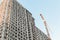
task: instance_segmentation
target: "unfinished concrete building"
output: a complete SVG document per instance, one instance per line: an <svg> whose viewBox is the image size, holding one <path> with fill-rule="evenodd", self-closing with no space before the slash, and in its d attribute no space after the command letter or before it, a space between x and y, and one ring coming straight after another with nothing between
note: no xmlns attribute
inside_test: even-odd
<svg viewBox="0 0 60 40"><path fill-rule="evenodd" d="M34 23L34 18L32 17L32 14L25 8L21 4L18 3L17 0L3 0L0 5L0 40L47 40L47 36L45 34L43 34L43 32L40 31L39 29L36 28L35 26L35 23ZM42 33L43 35L40 35L40 32ZM43 36L43 37L40 36ZM35 27L35 28L34 27ZM38 30L39 30L39 31ZM39 32L40 31L40 32ZM39 32L39 33L38 33ZM36 35L35 34L36 34ZM46 37L45 36L46 36ZM44 38L43 37L44 37ZM41 38L41 39L40 38ZM43 38L43 39L42 39ZM45 38L45 39L44 39Z"/></svg>

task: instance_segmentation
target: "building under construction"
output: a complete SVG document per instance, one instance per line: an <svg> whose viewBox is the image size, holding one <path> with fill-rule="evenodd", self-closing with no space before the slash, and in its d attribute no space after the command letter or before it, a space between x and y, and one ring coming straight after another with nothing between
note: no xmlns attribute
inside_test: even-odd
<svg viewBox="0 0 60 40"><path fill-rule="evenodd" d="M34 18L33 18L31 13L25 8L20 4L16 1L18 0L3 0L0 5L0 40L47 40L48 37L40 30L35 26Z"/></svg>

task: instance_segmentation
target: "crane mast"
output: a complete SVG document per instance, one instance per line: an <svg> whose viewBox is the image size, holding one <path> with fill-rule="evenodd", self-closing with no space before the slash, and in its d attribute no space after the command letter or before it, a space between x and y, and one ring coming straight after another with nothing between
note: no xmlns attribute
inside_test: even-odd
<svg viewBox="0 0 60 40"><path fill-rule="evenodd" d="M40 14L41 17L43 21L44 25L45 26L48 38L47 40L51 40L50 35L48 30L48 26L47 23L42 14Z"/></svg>

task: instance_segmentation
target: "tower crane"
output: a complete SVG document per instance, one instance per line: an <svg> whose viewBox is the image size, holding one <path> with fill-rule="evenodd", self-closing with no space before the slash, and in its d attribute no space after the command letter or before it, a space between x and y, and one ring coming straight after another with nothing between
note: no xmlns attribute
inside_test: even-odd
<svg viewBox="0 0 60 40"><path fill-rule="evenodd" d="M47 40L51 40L50 33L49 35L48 27L47 23L42 14L40 14L41 17L43 21L44 25L45 26L48 38Z"/></svg>

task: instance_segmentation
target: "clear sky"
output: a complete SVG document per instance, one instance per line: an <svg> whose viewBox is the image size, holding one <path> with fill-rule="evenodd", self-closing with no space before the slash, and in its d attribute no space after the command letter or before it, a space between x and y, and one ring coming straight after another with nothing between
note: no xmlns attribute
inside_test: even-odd
<svg viewBox="0 0 60 40"><path fill-rule="evenodd" d="M19 0L17 1L21 4L33 14L31 15L35 18L35 22L36 26L46 34L45 26L44 25L42 20L40 16L40 14L41 12L44 16L47 22L49 27L48 26L49 30L52 40L60 40L60 0Z"/></svg>
<svg viewBox="0 0 60 40"><path fill-rule="evenodd" d="M45 33L46 33L45 27L42 20L40 16L40 14L41 12L44 16L47 22L49 27L48 26L49 30L52 40L60 40L60 0L18 0L20 3L21 4L32 13L32 15L35 19L35 23L37 27Z"/></svg>

